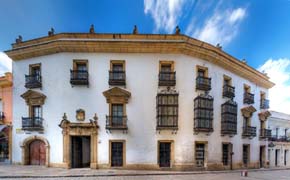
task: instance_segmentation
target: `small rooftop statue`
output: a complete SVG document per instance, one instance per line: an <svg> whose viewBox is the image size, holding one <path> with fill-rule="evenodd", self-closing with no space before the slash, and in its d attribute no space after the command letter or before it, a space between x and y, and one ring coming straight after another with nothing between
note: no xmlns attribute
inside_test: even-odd
<svg viewBox="0 0 290 180"><path fill-rule="evenodd" d="M216 46L217 48L222 49L222 47L219 42Z"/></svg>
<svg viewBox="0 0 290 180"><path fill-rule="evenodd" d="M246 59L242 59L242 63L247 64L247 63Z"/></svg>
<svg viewBox="0 0 290 180"><path fill-rule="evenodd" d="M21 43L22 41L22 36L20 34L17 39L16 37L16 41L15 39L16 43Z"/></svg>
<svg viewBox="0 0 290 180"><path fill-rule="evenodd" d="M179 26L176 26L175 30L175 34L178 35L180 34L180 30Z"/></svg>
<svg viewBox="0 0 290 180"><path fill-rule="evenodd" d="M134 25L133 34L138 34L138 29L136 25Z"/></svg>
<svg viewBox="0 0 290 180"><path fill-rule="evenodd" d="M95 25L91 24L89 32L92 34L95 33L94 26Z"/></svg>
<svg viewBox="0 0 290 180"><path fill-rule="evenodd" d="M50 32L49 30L48 32L48 36L50 36L54 35L54 28L51 28Z"/></svg>

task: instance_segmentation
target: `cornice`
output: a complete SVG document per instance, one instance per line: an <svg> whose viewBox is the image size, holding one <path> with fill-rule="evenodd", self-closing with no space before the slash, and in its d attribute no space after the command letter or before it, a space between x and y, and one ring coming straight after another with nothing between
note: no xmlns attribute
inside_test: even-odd
<svg viewBox="0 0 290 180"><path fill-rule="evenodd" d="M12 44L12 49L5 52L7 55L15 61L46 55L64 52L85 52L89 53L93 52L110 53L152 53L175 54L184 54L202 59L218 65L238 75L255 83L260 86L268 89L274 86L274 83L270 82L268 77L264 74L258 71L223 51L219 48L193 38L183 35L173 35L151 34L107 34L85 33L61 33L55 35L34 39L19 43Z"/></svg>

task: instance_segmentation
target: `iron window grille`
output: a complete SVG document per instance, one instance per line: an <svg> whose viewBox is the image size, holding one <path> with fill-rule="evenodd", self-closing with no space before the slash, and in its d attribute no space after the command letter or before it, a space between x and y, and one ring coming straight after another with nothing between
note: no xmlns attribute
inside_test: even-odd
<svg viewBox="0 0 290 180"><path fill-rule="evenodd" d="M211 96L207 95L200 95L194 99L194 131L199 132L212 132L213 130L213 100L214 100Z"/></svg>
<svg viewBox="0 0 290 180"><path fill-rule="evenodd" d="M222 108L221 114L222 118L221 123L222 127L221 128L221 133L224 134L232 135L237 134L237 103L232 100L230 100L221 105L223 106L220 108Z"/></svg>

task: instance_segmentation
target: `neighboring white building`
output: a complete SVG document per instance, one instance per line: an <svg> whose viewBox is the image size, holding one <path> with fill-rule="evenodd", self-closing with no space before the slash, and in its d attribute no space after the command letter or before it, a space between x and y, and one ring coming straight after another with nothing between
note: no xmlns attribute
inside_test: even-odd
<svg viewBox="0 0 290 180"><path fill-rule="evenodd" d="M91 33L63 33L22 42L21 38L14 44L12 49L6 52L13 61L13 127L13 162L24 164L44 164L48 166L72 168L77 167L105 168L119 166L130 169L158 169L169 166L173 169L224 169L245 167L256 168L267 164L267 128L268 89L274 85L265 74L261 73L222 51L222 49L184 35L127 34L98 34L91 31Z"/></svg>
<svg viewBox="0 0 290 180"><path fill-rule="evenodd" d="M290 148L290 137L289 139L290 131L290 115L288 114L283 113L279 112L271 111L271 115L268 119L268 126L272 131L272 137L269 141L268 158L270 163L270 167L277 167L277 166L281 167L286 166L290 167L290 160L289 156Z"/></svg>

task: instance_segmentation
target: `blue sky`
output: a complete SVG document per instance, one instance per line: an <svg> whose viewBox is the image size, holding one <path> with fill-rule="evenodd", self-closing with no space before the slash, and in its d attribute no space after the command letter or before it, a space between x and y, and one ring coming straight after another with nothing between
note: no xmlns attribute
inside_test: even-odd
<svg viewBox="0 0 290 180"><path fill-rule="evenodd" d="M179 25L182 33L190 36L214 44L220 43L225 51L239 59L245 58L249 65L260 70L268 73L272 80L278 81L278 88L281 84L280 90L286 91L290 90L289 76L290 58L290 0L247 0L236 1L222 0L142 0L101 0L95 1L80 0L1 0L0 5L0 17L2 17L0 22L0 73L11 69L11 64L9 58L1 52L11 48L11 44L19 34L26 40L48 35L47 32L53 26L56 32L88 32L90 25L94 23L96 32L105 33L131 33L134 25L138 26L139 33L172 33L176 25ZM284 98L289 100L288 108L290 105L290 95ZM278 105L283 102L277 102L276 105Z"/></svg>

